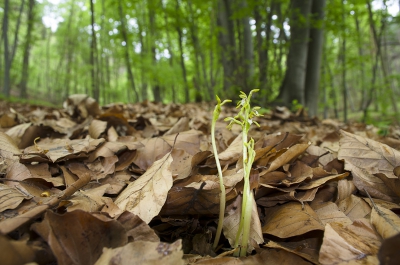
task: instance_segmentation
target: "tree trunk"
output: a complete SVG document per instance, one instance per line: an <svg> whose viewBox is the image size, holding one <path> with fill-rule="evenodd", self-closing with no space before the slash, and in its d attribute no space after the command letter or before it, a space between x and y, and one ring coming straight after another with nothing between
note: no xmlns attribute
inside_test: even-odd
<svg viewBox="0 0 400 265"><path fill-rule="evenodd" d="M139 101L140 99L135 85L134 78L131 66L130 59L129 51L131 46L129 41L125 24L125 20L124 13L122 7L122 1L118 1L119 6L119 10L121 26L121 32L123 39L125 43L125 60L128 76L128 80L135 95L135 101ZM130 90L128 92L128 100L130 100L129 98Z"/></svg>
<svg viewBox="0 0 400 265"><path fill-rule="evenodd" d="M155 3L152 1L148 1L149 26L150 35L151 43L151 51L153 63L153 66L156 70L158 62L156 56L156 50L155 41L157 38L157 33L155 27L156 12L155 11ZM155 102L160 102L162 101L161 94L160 82L159 80L158 73L155 73L153 79L152 90Z"/></svg>
<svg viewBox="0 0 400 265"><path fill-rule="evenodd" d="M97 51L96 34L94 26L95 26L95 20L94 5L93 0L89 0L90 4L91 18L91 37L92 35L91 41L90 56L92 87L92 94L94 98L97 102L99 102L99 98L100 92L97 76L98 67L96 61L97 63Z"/></svg>
<svg viewBox="0 0 400 265"><path fill-rule="evenodd" d="M173 68L174 62L174 58L175 56L172 50L172 47L170 34L169 25L167 12L162 0L160 1L160 5L161 5L163 10L164 16L165 29L167 38L167 49L170 57L169 58L169 65L172 69ZM175 85L171 85L172 102L177 102L177 97L175 89Z"/></svg>
<svg viewBox="0 0 400 265"><path fill-rule="evenodd" d="M253 78L254 74L254 58L253 60L254 53L252 37L252 32L250 26L250 19L248 15L245 15L241 20L243 31L243 39L242 37L243 45L243 66L242 64L244 75L244 86L242 89L247 95L254 86L254 82ZM242 0L241 6L244 10L248 8L246 0Z"/></svg>
<svg viewBox="0 0 400 265"><path fill-rule="evenodd" d="M307 61L309 34L309 16L311 9L312 0L291 0L292 12L290 26L291 38L289 52L287 62L287 68L283 82L281 87L280 96L283 104L290 106L294 100L303 105L305 104L305 85Z"/></svg>
<svg viewBox="0 0 400 265"><path fill-rule="evenodd" d="M66 37L66 67L65 71L66 71L64 82L64 98L68 97L70 93L70 87L71 83L70 80L72 80L71 72L72 66L72 62L74 51L75 44L75 39L73 36L69 35L67 36ZM71 28L71 24L73 19L74 13L74 6L75 6L74 2L71 2L70 12L67 24L67 32L72 32Z"/></svg>
<svg viewBox="0 0 400 265"><path fill-rule="evenodd" d="M218 0L218 25L221 29L218 36L220 48L220 59L222 63L224 72L224 77L223 90L226 94L226 97L234 96L229 93L234 83L235 77L236 62L235 58L236 54L235 39L234 28L234 24L232 18L232 12L229 0Z"/></svg>
<svg viewBox="0 0 400 265"><path fill-rule="evenodd" d="M363 46L361 34L360 25L358 16L358 12L359 11L355 10L354 15L357 33L357 38L359 61L360 77L360 81L362 93L360 105L359 110L363 110L365 106L367 98L367 88L365 82L366 77L365 74L365 66L363 56L364 58Z"/></svg>
<svg viewBox="0 0 400 265"><path fill-rule="evenodd" d="M20 96L23 98L27 98L27 84L29 76L29 62L31 43L31 39L34 22L34 12L35 0L29 0L28 17L27 16L28 23L26 37L26 42L24 48L24 52L22 69L20 87Z"/></svg>
<svg viewBox="0 0 400 265"><path fill-rule="evenodd" d="M25 0L22 0L20 7L18 18L17 17L16 30L14 35L14 39L11 53L10 64L10 69L12 66L15 55L16 49L18 45L18 40L20 24L23 11L25 2Z"/></svg>
<svg viewBox="0 0 400 265"><path fill-rule="evenodd" d="M348 94L347 92L346 75L347 71L346 66L346 49L345 24L345 7L343 1L342 4L342 24L343 22L342 29L342 44L341 51L342 57L341 55L342 69L342 90L343 102L344 118L344 122L347 123L347 110L348 112L347 105L347 99Z"/></svg>
<svg viewBox="0 0 400 265"><path fill-rule="evenodd" d="M3 31L4 51L4 83L3 92L6 97L9 97L10 93L10 63L9 56L8 29L8 25L9 19L8 21L9 7L9 0L5 0L4 3L3 27Z"/></svg>
<svg viewBox="0 0 400 265"><path fill-rule="evenodd" d="M317 116L318 109L319 95L319 91L320 69L322 53L323 45L323 27L324 11L326 0L315 0L312 4L312 10L314 25L311 26L310 31L310 40L308 48L307 69L306 73L305 92L305 98L306 106L308 109L308 113L310 117Z"/></svg>
<svg viewBox="0 0 400 265"><path fill-rule="evenodd" d="M186 103L188 103L190 99L189 96L189 89L187 77L186 68L184 60L183 41L183 35L181 27L180 12L180 7L179 2L180 1L176 0L176 12L177 16L176 21L176 30L178 34L178 39L180 54L180 61L184 83L185 104Z"/></svg>

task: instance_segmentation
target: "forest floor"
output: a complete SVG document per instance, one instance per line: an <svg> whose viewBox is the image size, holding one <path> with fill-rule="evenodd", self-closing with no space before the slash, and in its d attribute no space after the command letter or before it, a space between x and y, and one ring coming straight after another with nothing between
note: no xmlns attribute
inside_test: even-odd
<svg viewBox="0 0 400 265"><path fill-rule="evenodd" d="M255 141L255 160L252 167L250 181L254 194L248 256L239 258L233 256L233 247L240 219L243 183L241 128L236 125L229 131L223 118L237 115L236 106L223 106L220 119L216 126L217 147L222 168L227 202L222 237L216 249L212 247L218 220L220 191L215 159L211 147L211 134L212 104L163 104L148 102L133 104L111 104L101 107L92 98L76 95L69 97L62 109L0 102L0 259L3 264L153 264L377 264L395 264L400 238L400 218L396 215L400 210L400 127L388 126L385 130L359 123L344 124L335 120L309 119L301 109L295 114L284 108L276 108L255 119L261 125L251 127L249 134Z"/></svg>

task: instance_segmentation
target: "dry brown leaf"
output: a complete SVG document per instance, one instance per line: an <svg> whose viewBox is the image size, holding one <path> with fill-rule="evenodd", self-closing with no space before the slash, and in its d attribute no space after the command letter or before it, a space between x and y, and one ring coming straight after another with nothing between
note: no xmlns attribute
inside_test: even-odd
<svg viewBox="0 0 400 265"><path fill-rule="evenodd" d="M153 229L136 215L135 215L130 212L126 211L119 215L117 220L122 224L126 231L128 236L129 240L138 241L160 242L159 238Z"/></svg>
<svg viewBox="0 0 400 265"><path fill-rule="evenodd" d="M371 213L371 207L362 199L354 195L352 195L337 203L339 210L341 211L348 217L353 221L357 219L363 218L367 216L367 215Z"/></svg>
<svg viewBox="0 0 400 265"><path fill-rule="evenodd" d="M340 149L339 148L338 159L345 159L345 166L346 170L348 161L356 167L362 168L371 174L381 173L386 175L389 178L398 179L393 173L394 168L400 165L400 152L384 144L353 134L341 130Z"/></svg>
<svg viewBox="0 0 400 265"><path fill-rule="evenodd" d="M394 201L398 198L395 193L377 177L371 174L366 170L362 168L357 167L348 162L345 166L352 172L353 178L353 183L362 194L365 194L366 190L372 197L389 201Z"/></svg>
<svg viewBox="0 0 400 265"><path fill-rule="evenodd" d="M132 242L122 247L112 249L108 248L105 248L101 256L95 264L98 265L110 264L129 265L133 264L150 265L167 264L184 265L181 239L171 244L159 242L152 242L142 241Z"/></svg>
<svg viewBox="0 0 400 265"><path fill-rule="evenodd" d="M371 217L371 222L375 227L379 234L385 239L393 236L399 233L400 233L400 219L396 214L389 210L385 208L378 205L376 205L372 208Z"/></svg>
<svg viewBox="0 0 400 265"><path fill-rule="evenodd" d="M337 202L350 196L356 192L357 190L357 189L354 184L353 181L345 179L342 179L338 181L338 187L337 185L338 191L336 202Z"/></svg>
<svg viewBox="0 0 400 265"><path fill-rule="evenodd" d="M267 208L265 212L266 217L265 220L265 224L262 228L263 233L270 234L282 238L286 238L304 234L310 231L319 230L323 230L323 226L317 215L310 206L306 202L303 207L300 203L296 202L290 202L283 205Z"/></svg>
<svg viewBox="0 0 400 265"><path fill-rule="evenodd" d="M74 140L64 139L51 139L47 138L40 141L36 146L32 146L25 149L23 154L22 159L27 159L32 156L42 157L46 157L52 162L58 162L63 161L74 158L81 157L87 157L89 152L95 150L97 147L99 145L105 141L104 139L93 139L88 136L84 139L78 139Z"/></svg>
<svg viewBox="0 0 400 265"><path fill-rule="evenodd" d="M171 170L175 181L181 179L187 178L190 174L192 170L192 160L193 156L189 154L185 151L181 149L175 149L174 147L171 154L173 158L173 161L171 165Z"/></svg>
<svg viewBox="0 0 400 265"><path fill-rule="evenodd" d="M346 214L339 210L338 206L335 203L331 202L327 202L320 205L319 204L317 209L313 207L314 210L318 216L323 225L334 222L343 224L345 226L349 225L353 222L352 221L349 217L346 216Z"/></svg>
<svg viewBox="0 0 400 265"><path fill-rule="evenodd" d="M94 139L98 139L101 134L104 133L107 127L107 122L99 120L94 119L89 126L89 133L90 137Z"/></svg>
<svg viewBox="0 0 400 265"><path fill-rule="evenodd" d="M6 134L10 136L13 140L13 141L18 147L26 131L32 124L33 123L22 123L24 124L20 124L13 127L8 130L7 130Z"/></svg>
<svg viewBox="0 0 400 265"><path fill-rule="evenodd" d="M78 209L83 210L87 212L92 212L99 211L103 205L107 203L107 199L111 200L111 198L106 198L102 197L107 189L111 185L107 184L98 187L90 189L86 191L78 191L67 201L73 205L67 205L67 211L70 212Z"/></svg>
<svg viewBox="0 0 400 265"><path fill-rule="evenodd" d="M18 155L22 153L12 138L8 135L2 132L0 132L0 152L1 156L11 160L17 160L18 158L19 157L13 155Z"/></svg>
<svg viewBox="0 0 400 265"><path fill-rule="evenodd" d="M30 199L31 197L26 195L22 193L14 187L10 187L6 185L0 183L0 212L2 212L8 209L13 209L17 208L24 199Z"/></svg>
<svg viewBox="0 0 400 265"><path fill-rule="evenodd" d="M260 172L260 176L269 172L271 172L288 163L295 158L296 158L300 155L306 151L306 149L311 145L309 144L296 144L288 149L287 151L278 157L273 161L272 162L270 166L267 170Z"/></svg>
<svg viewBox="0 0 400 265"><path fill-rule="evenodd" d="M171 189L173 181L170 167L173 160L171 153L168 153L158 160L137 180L129 184L127 188L119 195L115 201L119 208L129 211L139 216L144 221L148 223L159 213L165 202L169 191Z"/></svg>
<svg viewBox="0 0 400 265"><path fill-rule="evenodd" d="M33 224L32 229L42 237L49 245L57 260L59 265L68 264L94 264L100 256L104 247L114 248L127 244L127 238L125 230L119 222L114 220L102 221L91 214L78 210L62 215L55 214L50 211L47 211L42 222Z"/></svg>
<svg viewBox="0 0 400 265"><path fill-rule="evenodd" d="M164 156L171 151L171 145L168 144L164 139L160 138L153 138L149 139L145 139L145 140L140 143L142 143L144 147L137 149L136 156L133 162L141 169L143 170L147 170L155 161L160 159Z"/></svg>
<svg viewBox="0 0 400 265"><path fill-rule="evenodd" d="M330 223L325 226L325 230L323 242L320 251L319 262L324 265L327 264L338 264L341 262L348 262L352 260L357 260L368 255L376 255L378 251L379 247L376 241L364 240L369 237L363 236L363 233L357 230L354 231L350 226L350 228L344 227L340 224L334 223Z"/></svg>
<svg viewBox="0 0 400 265"><path fill-rule="evenodd" d="M269 248L282 249L288 252L301 257L313 263L314 264L318 264L318 260L319 254L318 250L320 243L320 238L316 237L318 238L308 238L303 240L291 242L279 242L279 243L272 241L270 241L266 244L264 246ZM280 262L279 262L275 264L280 264Z"/></svg>
<svg viewBox="0 0 400 265"><path fill-rule="evenodd" d="M242 156L243 145L242 140L242 134L239 134L228 147L227 149L220 153L218 155L221 165L223 165L231 163L238 160L240 156Z"/></svg>

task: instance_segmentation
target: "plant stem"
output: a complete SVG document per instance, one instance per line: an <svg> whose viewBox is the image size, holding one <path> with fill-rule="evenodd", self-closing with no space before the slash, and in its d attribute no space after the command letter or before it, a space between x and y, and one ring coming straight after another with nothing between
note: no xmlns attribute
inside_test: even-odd
<svg viewBox="0 0 400 265"><path fill-rule="evenodd" d="M226 192L225 187L223 181L223 177L221 167L219 160L218 155L215 139L215 127L221 111L221 106L226 103L231 101L229 100L225 100L221 103L220 99L216 95L217 101L217 105L215 106L211 128L212 146L218 172L219 179L220 185L220 207L218 223L216 234L213 246L213 250L217 248L220 237L222 230L224 218L226 201Z"/></svg>

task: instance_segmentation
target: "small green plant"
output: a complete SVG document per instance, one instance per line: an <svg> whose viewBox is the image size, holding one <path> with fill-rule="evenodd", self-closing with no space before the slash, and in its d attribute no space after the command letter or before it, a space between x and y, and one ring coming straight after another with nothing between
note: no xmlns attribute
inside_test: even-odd
<svg viewBox="0 0 400 265"><path fill-rule="evenodd" d="M226 103L231 102L231 100L225 100L221 103L220 97L216 96L217 102L217 104L214 109L212 122L211 129L212 145L218 172L220 185L220 193L221 191L220 200L220 204L219 219L218 223L217 230L213 246L215 250L217 246L219 241L222 230L223 223L225 210L226 200L225 187L224 185L222 172L221 167L219 160L218 155L215 139L215 126L221 112L221 106L225 104Z"/></svg>
<svg viewBox="0 0 400 265"><path fill-rule="evenodd" d="M296 112L300 109L304 108L304 106L296 99L295 98L292 102L291 112L292 110L292 112Z"/></svg>
<svg viewBox="0 0 400 265"><path fill-rule="evenodd" d="M242 238L240 251L234 255L245 256L247 251L250 233L250 229L253 200L253 192L250 188L250 172L255 157L254 144L254 139L251 138L248 142L248 133L252 124L260 125L252 118L263 115L258 113L259 107L255 107L251 108L250 102L252 94L258 91L260 91L257 89L251 90L248 96L243 92L241 90L240 97L241 98L236 107L241 109L238 114L234 117L225 118L225 121L229 121L228 129L232 129L233 124L237 124L241 126L242 130L243 156L244 185L241 217L238 231L235 239L235 243L234 247L237 248L239 245L240 236Z"/></svg>

